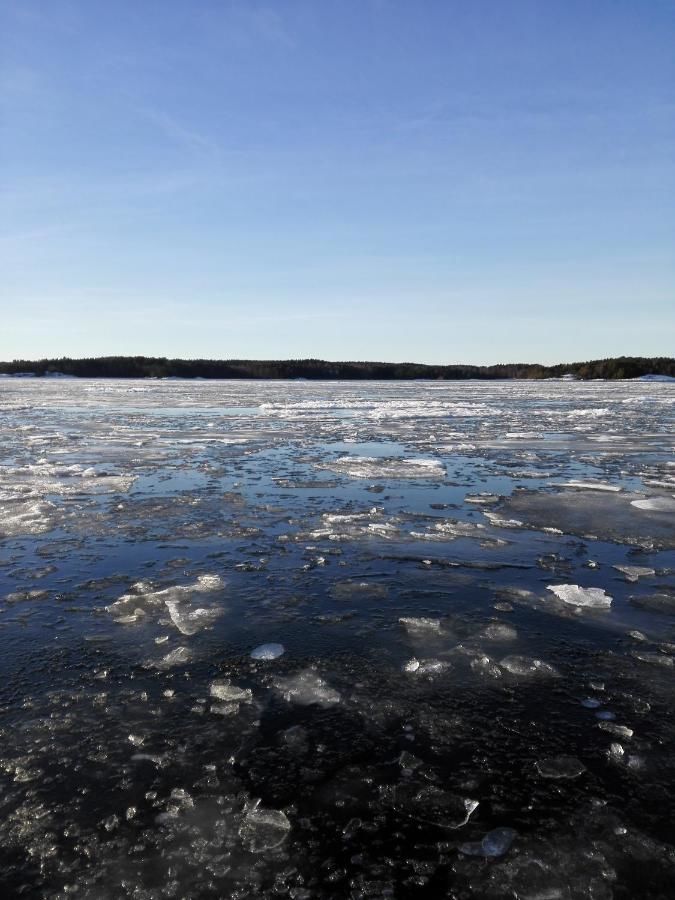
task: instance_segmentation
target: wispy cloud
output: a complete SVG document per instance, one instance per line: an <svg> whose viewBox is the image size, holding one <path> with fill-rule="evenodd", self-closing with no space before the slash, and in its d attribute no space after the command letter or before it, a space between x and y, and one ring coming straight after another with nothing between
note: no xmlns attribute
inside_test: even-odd
<svg viewBox="0 0 675 900"><path fill-rule="evenodd" d="M202 154L206 153L213 156L218 155L220 151L219 144L208 136L193 128L184 124L174 116L162 110L145 107L138 110L141 115L161 132L168 139L178 145L190 151Z"/></svg>

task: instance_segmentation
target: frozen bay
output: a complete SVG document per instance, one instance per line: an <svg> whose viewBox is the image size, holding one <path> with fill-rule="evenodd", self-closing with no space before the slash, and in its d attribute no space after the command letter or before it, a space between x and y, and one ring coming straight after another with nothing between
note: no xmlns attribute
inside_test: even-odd
<svg viewBox="0 0 675 900"><path fill-rule="evenodd" d="M2 629L0 842L5 895L49 898L316 897L668 897L675 875L675 832L669 815L675 798L675 722L671 713L675 686L675 386L656 382L241 382L4 379L0 381L0 625Z"/></svg>

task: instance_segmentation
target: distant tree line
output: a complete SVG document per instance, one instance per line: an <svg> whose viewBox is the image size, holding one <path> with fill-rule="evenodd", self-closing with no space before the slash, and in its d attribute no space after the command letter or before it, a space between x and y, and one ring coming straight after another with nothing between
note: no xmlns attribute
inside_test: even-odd
<svg viewBox="0 0 675 900"><path fill-rule="evenodd" d="M504 364L488 366L456 365L429 365L414 363L352 362L331 362L315 359L265 361L244 360L172 359L164 358L115 356L77 359L67 358L0 362L0 374L33 373L37 376L58 374L90 378L159 378L252 379L363 380L406 380L417 379L454 380L541 379L571 375L583 380L635 378L647 374L675 376L675 358L622 357L548 366L537 364Z"/></svg>

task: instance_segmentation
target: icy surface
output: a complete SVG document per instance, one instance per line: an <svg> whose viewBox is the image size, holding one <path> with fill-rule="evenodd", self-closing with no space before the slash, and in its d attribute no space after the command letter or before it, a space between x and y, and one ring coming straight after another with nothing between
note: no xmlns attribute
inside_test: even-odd
<svg viewBox="0 0 675 900"><path fill-rule="evenodd" d="M579 898L670 897L675 876L675 835L666 812L675 805L675 526L675 386L667 382L352 383L124 381L31 378L0 380L0 629L4 630L0 696L0 866L3 897L159 900L180 897L285 898Z"/></svg>
<svg viewBox="0 0 675 900"><path fill-rule="evenodd" d="M612 599L602 588L584 588L577 585L561 584L559 585L549 585L547 589L553 593L564 602L573 606L597 609L608 609L611 605Z"/></svg>

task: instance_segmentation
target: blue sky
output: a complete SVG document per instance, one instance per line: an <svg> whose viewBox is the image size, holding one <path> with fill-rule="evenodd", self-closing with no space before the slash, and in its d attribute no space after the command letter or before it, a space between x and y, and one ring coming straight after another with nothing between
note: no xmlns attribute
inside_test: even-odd
<svg viewBox="0 0 675 900"><path fill-rule="evenodd" d="M368 359L443 362L568 361L624 354L672 355L675 350L675 4L670 0L279 0L42 0L0 0L0 308L0 358L121 354L218 357Z"/></svg>

